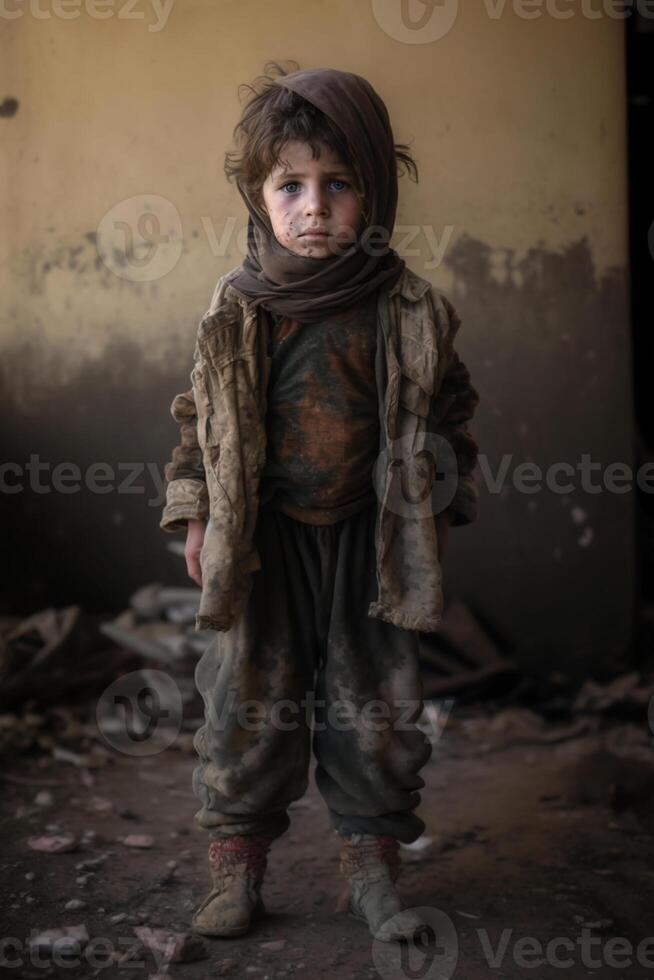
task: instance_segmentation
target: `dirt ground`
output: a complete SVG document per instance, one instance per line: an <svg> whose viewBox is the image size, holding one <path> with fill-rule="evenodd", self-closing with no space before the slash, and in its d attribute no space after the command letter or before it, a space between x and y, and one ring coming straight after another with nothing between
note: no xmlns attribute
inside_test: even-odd
<svg viewBox="0 0 654 980"><path fill-rule="evenodd" d="M135 948L136 959L118 964L107 957L128 951L139 925L187 932L192 911L208 890L207 837L192 821L198 805L190 787L195 758L186 732L181 744L144 759L114 753L107 765L91 770L46 756L17 759L4 774L1 815L3 975L18 977L187 978L230 977L427 978L470 980L565 977L640 978L654 976L654 841L651 812L653 782L650 762L617 757L615 747L627 741L619 728L564 738L552 744L496 738L482 707L454 711L434 745L419 813L428 825L423 839L401 851L404 866L397 885L407 906L428 908L433 929L411 945L375 943L365 925L337 907L343 884L338 873L338 846L312 775L309 793L291 808L292 827L272 848L263 893L268 913L246 936L235 939L204 939L204 958L180 964ZM29 939L42 930L82 924L92 941L71 965L28 950ZM26 841L35 835L74 831L82 841L71 853L38 853ZM128 834L153 835L150 849L127 848L122 839ZM86 904L66 910L70 900Z"/></svg>

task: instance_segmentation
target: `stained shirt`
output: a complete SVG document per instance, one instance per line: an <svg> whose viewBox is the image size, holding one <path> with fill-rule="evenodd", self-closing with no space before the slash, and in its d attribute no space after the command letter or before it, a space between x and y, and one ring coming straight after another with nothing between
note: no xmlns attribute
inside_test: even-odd
<svg viewBox="0 0 654 980"><path fill-rule="evenodd" d="M281 510L299 520L313 524L330 524L343 519L376 500L371 474L379 451L380 433L378 399L375 374L377 295L376 290L360 302L341 312L314 323L269 314L269 351L271 362L267 396L267 452L260 485L260 502Z"/></svg>

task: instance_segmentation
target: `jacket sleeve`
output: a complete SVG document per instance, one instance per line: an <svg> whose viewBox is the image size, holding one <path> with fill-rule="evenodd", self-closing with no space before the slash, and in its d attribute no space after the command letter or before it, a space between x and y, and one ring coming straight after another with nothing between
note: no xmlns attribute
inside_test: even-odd
<svg viewBox="0 0 654 980"><path fill-rule="evenodd" d="M198 418L195 388L176 395L170 407L171 414L180 427L180 443L172 450L172 460L165 465L164 472L166 483L166 501L159 527L165 531L173 532L187 529L189 519L208 520L210 514L209 499L202 450L198 440ZM199 326L198 333L199 338L204 318L218 311L224 299L229 280L241 266L237 266L230 272L220 277L214 290L209 307ZM194 352L194 368L191 374L192 384L197 375L199 360L199 348L197 340Z"/></svg>
<svg viewBox="0 0 654 980"><path fill-rule="evenodd" d="M479 509L479 491L474 472L477 464L479 448L468 427L468 423L474 416L479 400L479 394L472 384L469 371L453 345L461 321L453 307L446 298L440 295L440 302L444 305L446 313L444 329L439 333L439 375L441 379L432 408L430 430L446 439L454 452L457 461L458 483L455 495L444 512L450 516L452 525L456 526L468 524L477 520Z"/></svg>
<svg viewBox="0 0 654 980"><path fill-rule="evenodd" d="M166 483L166 503L164 507L160 524L161 529L168 532L186 530L188 519L207 520L209 515L209 501L202 455L197 436L197 413L193 389L175 396L170 408L171 414L180 427L180 443L172 450L172 460L165 465L164 472Z"/></svg>

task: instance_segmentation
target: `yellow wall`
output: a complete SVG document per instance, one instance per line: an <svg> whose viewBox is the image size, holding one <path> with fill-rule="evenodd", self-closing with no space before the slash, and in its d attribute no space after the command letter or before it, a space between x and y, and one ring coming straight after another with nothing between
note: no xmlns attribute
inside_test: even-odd
<svg viewBox="0 0 654 980"><path fill-rule="evenodd" d="M402 179L398 225L430 226L437 242L452 242L464 231L500 250L509 246L519 254L538 242L553 250L586 234L598 269L625 263L625 181L622 23L608 17L524 20L508 4L500 18L490 17L484 4L461 3L455 24L445 36L430 43L408 44L389 36L379 23L382 5L360 0L176 0L166 20L145 0L128 10L125 0L114 0L108 20L90 18L80 0L78 19L64 20L54 15L50 0L38 0L50 18L35 19L26 0L3 0L7 9L23 12L16 20L2 20L1 90L20 100L17 115L1 121L8 173L4 206L9 233L3 237L1 297L20 311L20 321L3 316L0 328L5 339L28 321L42 323L47 338L67 346L72 366L77 353L102 351L109 334L121 330L139 338L155 358L163 335L191 328L208 303L215 278L243 257L233 238L230 254L214 255L207 227L220 239L224 226L245 229L241 198L222 176L222 158L238 115L237 85L258 75L267 59L295 58L302 67L331 66L358 72L371 80L389 106L397 140L411 142L420 167L420 185ZM169 200L180 215L183 251L171 272L140 288L93 267L94 251L86 237L118 203L137 195L156 195ZM444 263L435 267L426 233L404 246L421 250L406 261L447 290L452 280ZM122 9L144 19L118 18Z"/></svg>
<svg viewBox="0 0 654 980"><path fill-rule="evenodd" d="M17 98L18 112L1 117L3 229L0 269L0 337L15 459L37 450L51 459L149 460L161 470L178 436L167 411L174 393L187 387L195 332L219 274L241 262L245 212L238 192L223 179L222 164L239 111L237 87L260 73L267 60L295 59L302 68L328 66L354 71L369 79L389 106L397 142L410 142L421 172L418 186L402 178L395 243L411 267L449 293L463 318L459 348L482 398L472 430L493 471L507 452L514 462L578 462L582 455L632 462L630 331L627 304L624 24L612 16L584 17L578 4L558 3L574 15L521 17L507 0L461 0L452 27L430 41L400 20L450 16L455 0L426 5L419 0L176 0L165 19L150 0L107 0L108 19L57 17L51 0L0 0L17 18L0 17L0 98ZM634 571L633 494L524 494L508 484L495 494L483 486L479 525L451 532L445 595L460 594L512 639L521 661L583 672L617 657L631 635ZM127 590L154 578L171 581L163 567L157 505L135 496L14 497L16 529L40 517L43 529L25 561L25 578L37 567L41 576L28 601L77 598L120 607ZM167 244L155 248L150 263L106 267L93 240L125 242L116 219L137 233L140 211L155 212ZM432 253L433 242L447 246L439 263ZM216 246L231 228L228 248ZM23 581L12 565L12 585ZM14 552L27 554L19 537Z"/></svg>

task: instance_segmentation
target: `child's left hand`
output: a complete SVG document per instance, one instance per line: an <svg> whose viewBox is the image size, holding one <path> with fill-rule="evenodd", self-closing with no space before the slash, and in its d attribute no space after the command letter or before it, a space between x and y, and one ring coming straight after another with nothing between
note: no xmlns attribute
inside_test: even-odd
<svg viewBox="0 0 654 980"><path fill-rule="evenodd" d="M185 547L185 557L188 575L198 586L202 587L202 571L200 561L200 554L202 549L206 527L206 522L202 520L189 519L187 526L187 537Z"/></svg>

